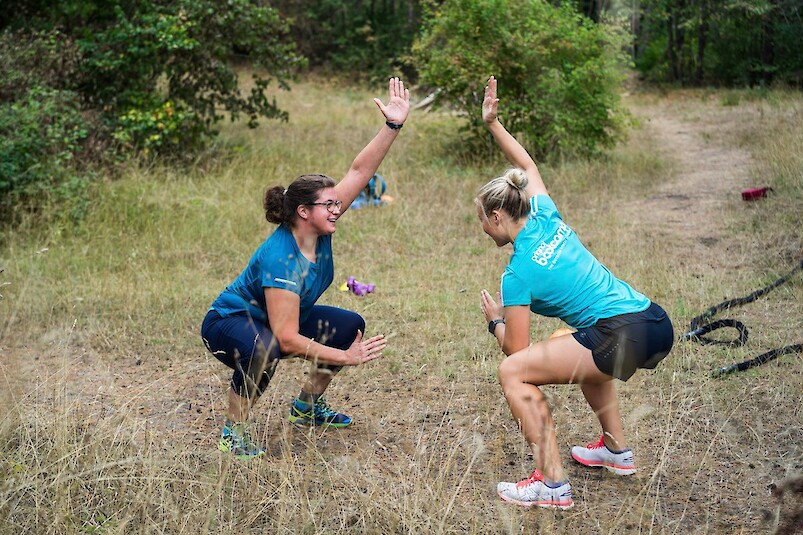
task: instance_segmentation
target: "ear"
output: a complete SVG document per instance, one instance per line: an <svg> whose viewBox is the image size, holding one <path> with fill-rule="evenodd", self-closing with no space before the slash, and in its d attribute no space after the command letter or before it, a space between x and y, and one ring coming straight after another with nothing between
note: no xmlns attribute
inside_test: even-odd
<svg viewBox="0 0 803 535"><path fill-rule="evenodd" d="M298 217L305 220L308 218L309 214L306 206L302 204L298 206L296 210L297 212Z"/></svg>
<svg viewBox="0 0 803 535"><path fill-rule="evenodd" d="M493 224L498 225L500 224L501 220L501 214L499 210L493 210L491 213L491 217L489 217L489 219Z"/></svg>

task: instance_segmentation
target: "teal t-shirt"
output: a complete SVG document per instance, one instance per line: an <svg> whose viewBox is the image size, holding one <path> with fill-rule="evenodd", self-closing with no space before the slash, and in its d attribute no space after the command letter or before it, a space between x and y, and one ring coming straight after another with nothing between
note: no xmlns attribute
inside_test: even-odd
<svg viewBox="0 0 803 535"><path fill-rule="evenodd" d="M584 247L572 229L564 223L553 201L546 195L538 195L531 198L531 212L524 227L517 236L513 244L514 252L502 277L501 292L503 306L517 306L528 305L533 312L545 316L559 318L575 329L588 327L600 320L621 314L645 311L650 306L650 300L617 278Z"/></svg>
<svg viewBox="0 0 803 535"><path fill-rule="evenodd" d="M267 312L264 293L264 287L279 288L291 291L300 297L299 323L303 323L307 318L313 306L332 282L334 277L334 268L331 241L331 235L319 236L316 247L316 262L312 263L303 256L289 227L281 224L254 253L245 269L232 284L227 287L213 303L211 307L224 317L236 314L249 315L259 322L267 323Z"/></svg>

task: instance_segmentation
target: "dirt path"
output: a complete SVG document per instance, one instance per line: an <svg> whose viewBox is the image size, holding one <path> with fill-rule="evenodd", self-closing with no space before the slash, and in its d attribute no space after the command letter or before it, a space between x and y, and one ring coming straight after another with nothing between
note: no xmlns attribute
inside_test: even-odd
<svg viewBox="0 0 803 535"><path fill-rule="evenodd" d="M632 219L645 223L644 228L657 239L685 257L698 259L700 265L717 265L723 267L723 262L728 262L728 255L723 254L734 239L724 232L725 225L719 215L729 202L738 197L741 190L749 186L752 157L747 151L718 139L724 130L742 128L737 124L729 124L726 114L717 114L705 120L684 119L680 113L669 105L636 108L635 112L642 121L646 130L658 140L658 148L666 159L672 162L676 169L672 180L660 186L658 192L641 201L629 204L624 210L632 210Z"/></svg>

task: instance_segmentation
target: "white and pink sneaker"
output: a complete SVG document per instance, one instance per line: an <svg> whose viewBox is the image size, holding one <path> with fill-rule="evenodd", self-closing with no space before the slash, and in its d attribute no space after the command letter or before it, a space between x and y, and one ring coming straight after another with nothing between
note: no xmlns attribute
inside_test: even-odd
<svg viewBox="0 0 803 535"><path fill-rule="evenodd" d="M574 446L571 450L571 454L574 460L585 466L592 467L603 467L619 475L627 475L634 474L636 471L633 454L629 448L617 453L610 451L604 443L604 436L601 436L598 442L589 443L586 447Z"/></svg>
<svg viewBox="0 0 803 535"><path fill-rule="evenodd" d="M500 482L497 486L497 492L502 500L527 507L536 505L540 507L567 509L573 507L572 492L568 481L556 488L549 487L545 484L542 474L536 469L528 479L516 483Z"/></svg>

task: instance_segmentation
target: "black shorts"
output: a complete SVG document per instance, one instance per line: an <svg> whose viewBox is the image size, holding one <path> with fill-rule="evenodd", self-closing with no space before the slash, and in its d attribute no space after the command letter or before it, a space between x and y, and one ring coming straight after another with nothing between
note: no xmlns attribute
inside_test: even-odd
<svg viewBox="0 0 803 535"><path fill-rule="evenodd" d="M652 303L644 312L624 314L600 320L593 326L579 330L572 335L580 344L591 350L595 364L604 373L624 381L630 378L637 369L642 368L653 369L671 350L674 340L674 331L669 317L659 305Z"/></svg>

